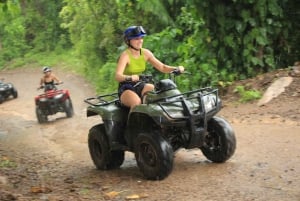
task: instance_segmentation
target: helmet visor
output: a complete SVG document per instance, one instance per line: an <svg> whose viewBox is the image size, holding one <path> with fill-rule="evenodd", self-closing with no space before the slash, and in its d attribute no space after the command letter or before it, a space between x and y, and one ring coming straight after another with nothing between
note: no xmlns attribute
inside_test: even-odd
<svg viewBox="0 0 300 201"><path fill-rule="evenodd" d="M43 70L44 73L51 72L51 69L47 68Z"/></svg>
<svg viewBox="0 0 300 201"><path fill-rule="evenodd" d="M128 33L126 33L127 37L130 39L138 37L141 37L146 35L146 32L142 26L138 26L128 31Z"/></svg>

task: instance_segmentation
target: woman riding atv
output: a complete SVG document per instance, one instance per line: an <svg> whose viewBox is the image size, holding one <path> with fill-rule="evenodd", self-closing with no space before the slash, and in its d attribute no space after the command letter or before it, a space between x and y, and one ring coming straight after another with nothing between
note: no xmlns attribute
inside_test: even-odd
<svg viewBox="0 0 300 201"><path fill-rule="evenodd" d="M163 63L157 59L149 49L142 48L144 35L146 37L146 33L142 26L130 26L125 30L124 35L124 40L128 47L125 51L122 52L119 58L117 66L115 75L115 79L119 82L119 89L118 91L120 100L122 104L130 108L131 108L142 103L142 97L146 92L154 90L154 85L147 83L148 84L142 83L136 85L139 80L139 76L145 71L146 67L146 62L148 62L158 70L163 73L169 73L174 70L179 68L180 72L184 72L184 67L182 66L177 67L169 66Z"/></svg>
<svg viewBox="0 0 300 201"><path fill-rule="evenodd" d="M44 86L51 85L51 87L56 87L53 85L57 84L61 84L62 83L57 76L56 76L52 73L52 69L50 67L46 66L44 66L42 71L44 74L45 75L41 78L40 83L40 87L37 88L40 89L46 87Z"/></svg>

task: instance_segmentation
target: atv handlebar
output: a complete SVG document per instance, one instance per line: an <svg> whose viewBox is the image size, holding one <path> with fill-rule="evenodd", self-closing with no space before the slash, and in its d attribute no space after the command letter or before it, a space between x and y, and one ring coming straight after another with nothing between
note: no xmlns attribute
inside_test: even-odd
<svg viewBox="0 0 300 201"><path fill-rule="evenodd" d="M148 83L155 83L155 80L154 80L152 75L141 74L140 76L139 74L139 81L137 83L143 82ZM174 81L175 81L175 77L180 75L183 74L191 75L191 73L189 72L185 72L187 71L182 72L178 69L176 69L172 70L169 74L169 79L173 80Z"/></svg>
<svg viewBox="0 0 300 201"><path fill-rule="evenodd" d="M170 75L174 75L177 76L182 74L186 74L190 75L191 73L186 71L182 72L178 69L176 69L172 71L171 70Z"/></svg>
<svg viewBox="0 0 300 201"><path fill-rule="evenodd" d="M44 89L45 87L45 85L43 85L39 87L38 86L37 90ZM58 83L53 83L53 85L59 85L65 83L63 82L56 82Z"/></svg>
<svg viewBox="0 0 300 201"><path fill-rule="evenodd" d="M181 71L178 69L174 69L176 70L173 70L169 73L175 75L177 76L181 74Z"/></svg>
<svg viewBox="0 0 300 201"><path fill-rule="evenodd" d="M153 77L152 75L148 75L142 74L143 75L139 75L139 81L143 81L149 83L149 82L153 82ZM179 75L182 74L191 74L187 72L182 72L178 69L175 69L173 70L168 74L177 76Z"/></svg>
<svg viewBox="0 0 300 201"><path fill-rule="evenodd" d="M139 81L143 81L147 83L154 81L153 80L153 76L151 75L147 75L141 74L143 75L139 75Z"/></svg>

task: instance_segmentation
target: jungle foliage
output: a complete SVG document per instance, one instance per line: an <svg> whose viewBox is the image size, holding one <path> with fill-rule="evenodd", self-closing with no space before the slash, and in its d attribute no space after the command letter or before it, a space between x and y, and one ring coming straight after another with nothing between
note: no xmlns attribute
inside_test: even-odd
<svg viewBox="0 0 300 201"><path fill-rule="evenodd" d="M114 0L110 1L102 0L0 0L0 69L9 62L16 60L29 61L39 60L36 55L67 55L74 59L72 65L76 65L83 69L86 75L98 88L99 92L115 90L116 84L107 84L114 82L114 71L119 54L126 48L123 42L122 34L125 28L132 25L143 25L148 34L144 40L144 47L148 48L154 52L155 56L165 63L171 65L183 65L193 76L182 76L179 81L180 88L189 89L201 86L214 85L224 86L235 80L248 78L260 73L290 66L299 59L299 50L300 38L299 34L300 4L298 0L201 0ZM157 73L149 66L150 71L159 77L164 75Z"/></svg>

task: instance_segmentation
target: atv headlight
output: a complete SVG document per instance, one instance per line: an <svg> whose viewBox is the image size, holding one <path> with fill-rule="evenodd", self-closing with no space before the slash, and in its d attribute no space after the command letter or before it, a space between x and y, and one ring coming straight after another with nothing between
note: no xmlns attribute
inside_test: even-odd
<svg viewBox="0 0 300 201"><path fill-rule="evenodd" d="M47 100L47 98L40 98L39 101L42 102L46 102Z"/></svg>
<svg viewBox="0 0 300 201"><path fill-rule="evenodd" d="M0 87L0 91L4 91L6 89L4 87Z"/></svg>
<svg viewBox="0 0 300 201"><path fill-rule="evenodd" d="M216 95L214 94L210 94L208 95L207 95L203 97L203 101L205 109L206 112L210 112L212 110L216 107Z"/></svg>
<svg viewBox="0 0 300 201"><path fill-rule="evenodd" d="M57 94L59 95L55 95L55 99L61 99L63 96L63 94Z"/></svg>

